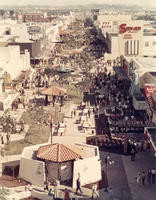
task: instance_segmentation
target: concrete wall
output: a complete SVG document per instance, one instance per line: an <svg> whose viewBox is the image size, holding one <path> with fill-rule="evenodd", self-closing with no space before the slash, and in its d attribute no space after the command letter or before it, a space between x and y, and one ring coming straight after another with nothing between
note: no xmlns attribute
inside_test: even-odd
<svg viewBox="0 0 156 200"><path fill-rule="evenodd" d="M119 56L119 41L118 36L113 36L115 37L111 37L111 42L112 40L111 44L112 42L111 49L111 53L116 55Z"/></svg>
<svg viewBox="0 0 156 200"><path fill-rule="evenodd" d="M80 179L81 183L82 186L88 184L93 183L97 181L101 180L102 176L101 175L101 161L96 157L91 157L93 158L88 158L81 160L74 161L74 165L73 182L73 188L76 188L76 181L79 175L80 175Z"/></svg>
<svg viewBox="0 0 156 200"><path fill-rule="evenodd" d="M14 194L7 196L7 199L10 200L21 200L26 198L31 197L31 192L29 191L23 191L25 192L21 192L17 193L17 192Z"/></svg>
<svg viewBox="0 0 156 200"><path fill-rule="evenodd" d="M79 147L79 149L80 147L82 151L83 149L83 154L85 157L86 158L91 157L95 157L96 155L99 159L99 154L98 147L93 146L91 145L83 144L75 143L75 145Z"/></svg>
<svg viewBox="0 0 156 200"><path fill-rule="evenodd" d="M44 186L45 176L45 163L41 161L27 159L25 158L21 158L20 163L19 177L33 184L34 185L42 187Z"/></svg>
<svg viewBox="0 0 156 200"><path fill-rule="evenodd" d="M156 54L156 35L146 35L148 36L143 36L143 55L148 56L155 56Z"/></svg>

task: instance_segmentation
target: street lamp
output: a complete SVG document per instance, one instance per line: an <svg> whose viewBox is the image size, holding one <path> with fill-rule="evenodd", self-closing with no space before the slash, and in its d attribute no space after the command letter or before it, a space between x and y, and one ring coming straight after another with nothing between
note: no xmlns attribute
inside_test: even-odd
<svg viewBox="0 0 156 200"><path fill-rule="evenodd" d="M51 145L52 143L52 133L53 121L52 117L51 118L50 125L50 129L51 141Z"/></svg>
<svg viewBox="0 0 156 200"><path fill-rule="evenodd" d="M108 179L107 174L108 176L107 170L108 164L111 165L115 163L115 161L110 158L111 157L107 155L105 158L105 166L106 166L105 170L106 168L105 172L105 176L107 184L106 185L105 192L109 191L107 190L109 189L107 189L109 184L108 183Z"/></svg>

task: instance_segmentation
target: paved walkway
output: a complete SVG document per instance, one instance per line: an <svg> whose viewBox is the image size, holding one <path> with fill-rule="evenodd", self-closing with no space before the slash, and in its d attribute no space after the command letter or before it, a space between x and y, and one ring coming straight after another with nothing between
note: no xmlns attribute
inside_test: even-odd
<svg viewBox="0 0 156 200"><path fill-rule="evenodd" d="M136 156L136 161L134 162L131 161L129 156L123 156L115 154L109 154L111 158L115 161L115 164L108 166L107 172L109 184L109 186L113 188L113 192L114 200L155 200L156 192L156 185L150 185L146 183L145 186L139 187L137 186L135 177L139 171L146 171L156 165L156 161L150 152L139 152ZM77 105L70 103L65 106L62 110L65 114L65 120L67 123L67 128L66 132L64 136L53 136L53 142L61 142L70 143L79 142L86 143L86 135L92 135L90 130L95 130L94 117L92 114L90 121L92 129L85 132L86 133L81 133L78 129L79 125L74 122L79 118L79 110L76 109L77 113L76 117L71 118L71 111L77 108ZM76 197L79 199L90 199L92 193L92 189L82 188L84 194L75 195L75 189L71 188L72 187L67 187L69 190L72 197ZM104 191L103 189L98 191L100 196L99 199L102 200L109 200L109 193ZM102 169L105 170L105 166L104 159L107 153L101 151ZM67 186L60 186L59 191L59 195L62 199L64 195L64 188ZM4 161L12 160L11 156ZM21 189L22 192L25 189ZM13 156L14 160L16 158ZM47 193L44 194L47 196ZM95 173L97 172L92 172Z"/></svg>

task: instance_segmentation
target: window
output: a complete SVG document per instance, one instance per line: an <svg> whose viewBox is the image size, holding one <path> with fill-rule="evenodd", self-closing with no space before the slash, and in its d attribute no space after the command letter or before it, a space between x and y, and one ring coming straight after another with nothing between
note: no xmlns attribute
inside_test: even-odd
<svg viewBox="0 0 156 200"><path fill-rule="evenodd" d="M154 42L151 44L156 45L156 41L152 41Z"/></svg>

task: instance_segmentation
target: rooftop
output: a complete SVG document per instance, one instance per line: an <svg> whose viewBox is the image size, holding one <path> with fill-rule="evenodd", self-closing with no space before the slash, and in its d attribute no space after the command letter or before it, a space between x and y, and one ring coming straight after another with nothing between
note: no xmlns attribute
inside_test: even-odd
<svg viewBox="0 0 156 200"><path fill-rule="evenodd" d="M154 68L156 71L156 58L150 57L138 57L134 59L139 63L145 68L147 68L151 70L151 68Z"/></svg>
<svg viewBox="0 0 156 200"><path fill-rule="evenodd" d="M39 147L37 155L38 158L51 161L61 163L59 162L64 162L73 160L82 158L82 150L78 147L74 145L61 144L55 143L56 144L52 144L44 146Z"/></svg>

